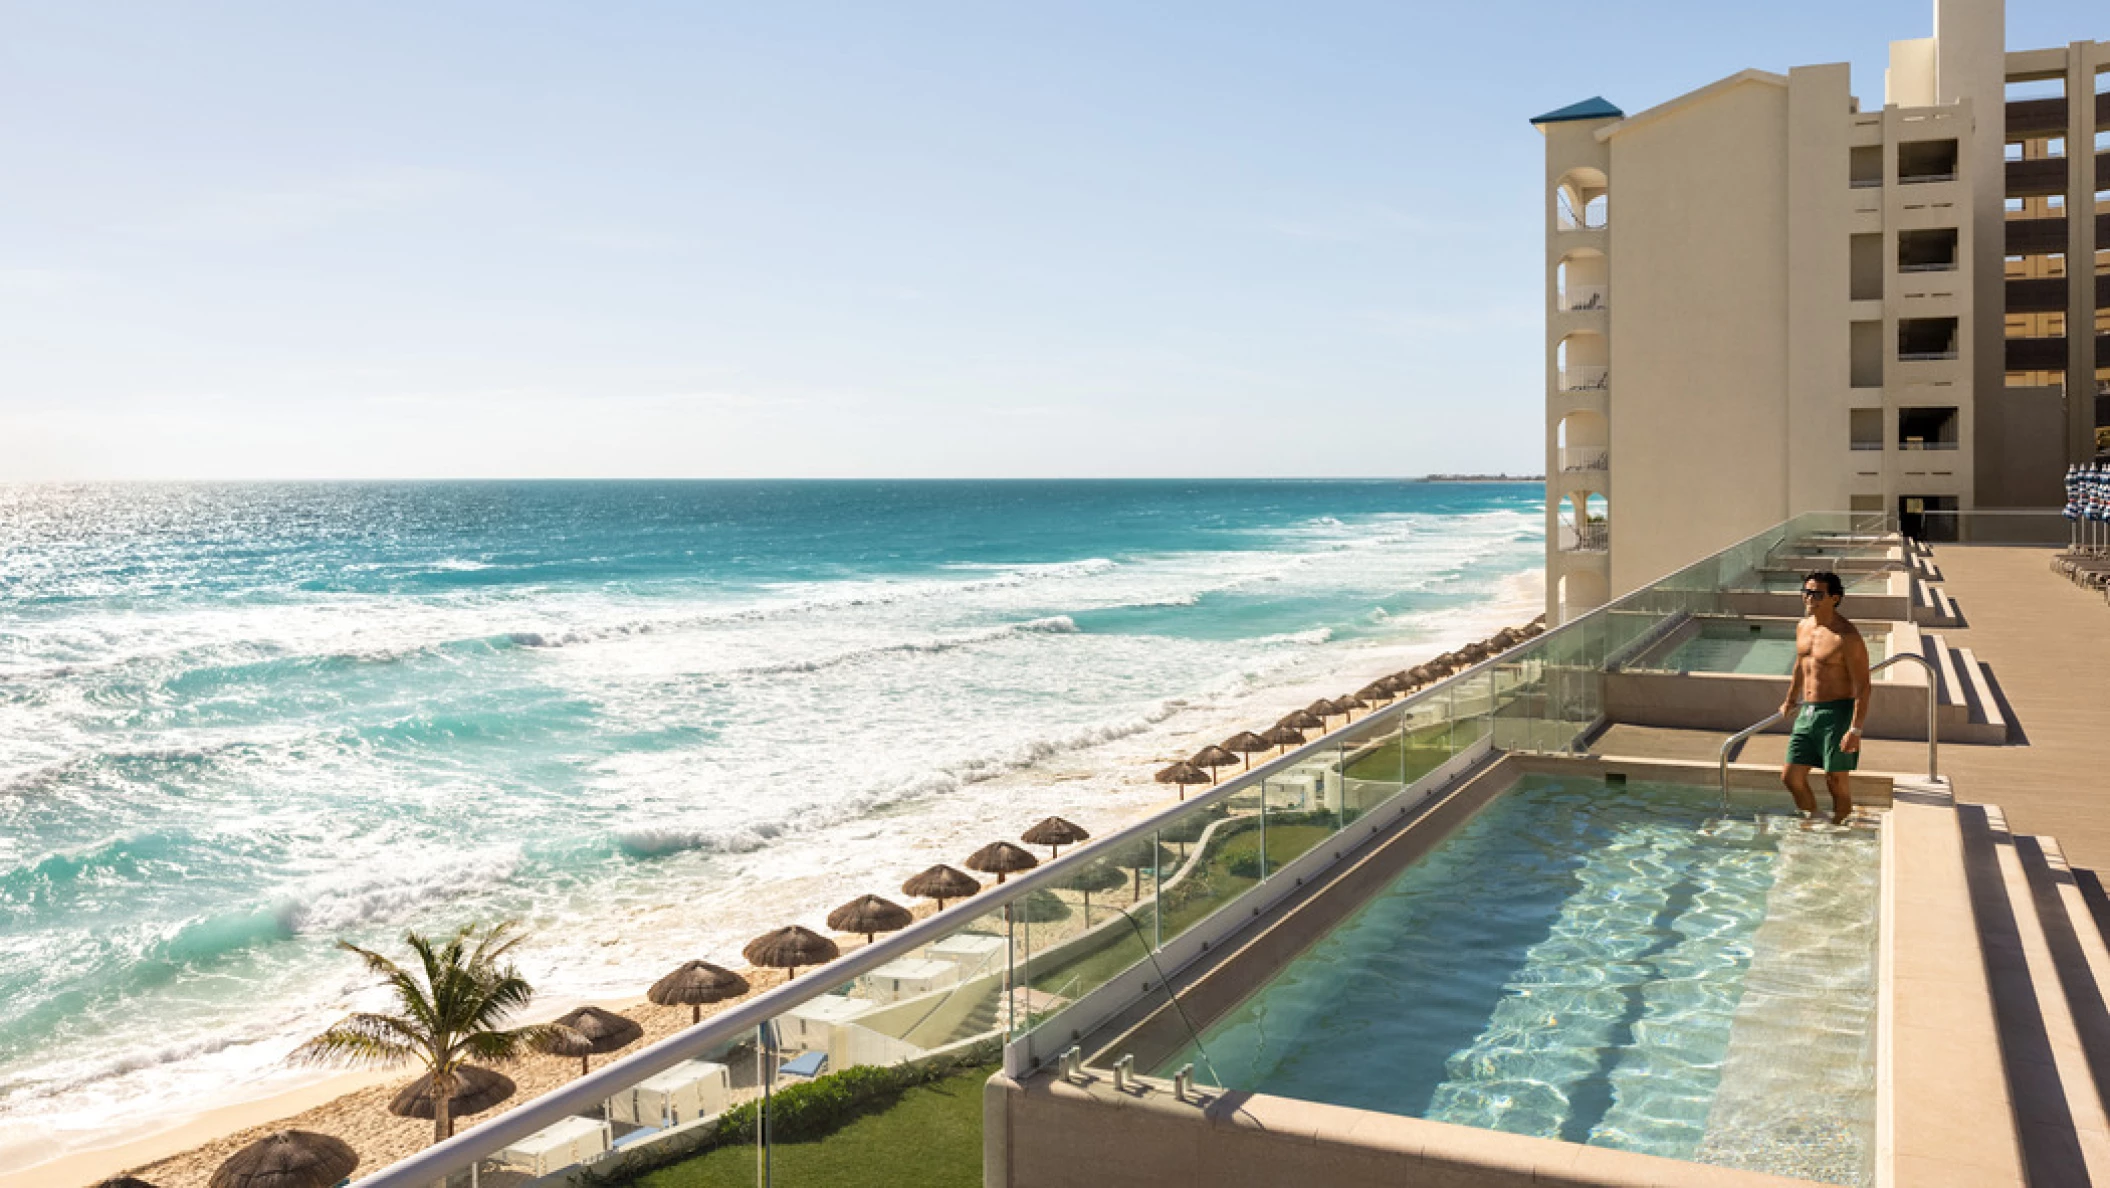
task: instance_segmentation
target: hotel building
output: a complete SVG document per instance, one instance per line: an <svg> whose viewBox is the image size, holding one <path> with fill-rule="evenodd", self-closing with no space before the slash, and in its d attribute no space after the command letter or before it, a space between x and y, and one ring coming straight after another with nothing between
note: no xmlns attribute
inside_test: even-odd
<svg viewBox="0 0 2110 1188"><path fill-rule="evenodd" d="M1561 622L1785 517L1823 508L1888 513L1939 537L1947 510L2057 506L2066 465L2091 459L2110 413L2110 44L2088 40L2045 49L2006 51L2001 0L1937 0L1934 36L1891 43L1883 103L1873 111L1851 94L1846 63L1741 72L1631 116L1598 97L1535 118L1546 144L1547 603L1550 622Z"/></svg>

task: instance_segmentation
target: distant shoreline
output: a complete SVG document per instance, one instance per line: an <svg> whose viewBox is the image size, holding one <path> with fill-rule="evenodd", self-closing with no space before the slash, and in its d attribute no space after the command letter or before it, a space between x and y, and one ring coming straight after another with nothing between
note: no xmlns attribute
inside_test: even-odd
<svg viewBox="0 0 2110 1188"><path fill-rule="evenodd" d="M1542 483L1546 480L1544 475L1527 475L1513 476L1505 474L1490 475L1484 474L1431 474L1412 481L1432 483L1440 482L1455 483Z"/></svg>

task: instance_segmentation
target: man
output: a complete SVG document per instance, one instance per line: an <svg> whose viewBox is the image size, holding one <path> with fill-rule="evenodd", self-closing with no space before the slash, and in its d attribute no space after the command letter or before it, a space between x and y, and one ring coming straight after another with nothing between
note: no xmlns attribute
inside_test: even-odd
<svg viewBox="0 0 2110 1188"><path fill-rule="evenodd" d="M1836 573L1822 571L1809 574L1801 584L1805 615L1797 628L1797 654L1781 713L1795 716L1782 779L1806 819L1817 811L1808 776L1812 768L1823 768L1832 800L1832 824L1844 826L1852 812L1850 774L1857 765L1871 690L1870 664L1865 640L1851 622L1837 612L1844 588Z"/></svg>

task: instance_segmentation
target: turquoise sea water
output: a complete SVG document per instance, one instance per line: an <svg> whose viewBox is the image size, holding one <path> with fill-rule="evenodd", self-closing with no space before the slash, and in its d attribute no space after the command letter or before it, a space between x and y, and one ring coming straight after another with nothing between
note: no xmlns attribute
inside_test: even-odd
<svg viewBox="0 0 2110 1188"><path fill-rule="evenodd" d="M1716 791L1703 787L1532 775L1521 780L1158 1070L1163 1074L1189 1061L1226 1087L1842 1184L1872 1183L1875 1119L1875 1023L1879 848L1875 832L1802 829L1784 816L1709 825L1720 811Z"/></svg>
<svg viewBox="0 0 2110 1188"><path fill-rule="evenodd" d="M1168 482L171 485L0 488L0 1003L0 1171L69 1143L96 1141L129 1112L202 1106L285 1085L284 1052L362 998L363 979L330 945L512 914L535 930L525 959L547 1002L636 993L666 967L694 955L730 960L747 936L873 890L1056 812L1103 827L1154 802L1153 762L1275 713L1301 686L1360 680L1533 611L1524 575L1541 561L1537 485Z"/></svg>

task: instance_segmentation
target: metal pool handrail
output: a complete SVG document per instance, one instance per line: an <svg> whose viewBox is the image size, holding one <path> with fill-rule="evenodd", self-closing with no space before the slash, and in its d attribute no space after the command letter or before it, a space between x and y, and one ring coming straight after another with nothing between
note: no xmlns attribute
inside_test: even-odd
<svg viewBox="0 0 2110 1188"><path fill-rule="evenodd" d="M1916 662L1925 669L1928 677L1926 730L1928 743L1928 779L1938 778L1938 746L1937 716L1938 700L1938 673L1933 663L1920 654L1900 653L1872 666L1870 676L1898 662ZM1733 750L1751 737L1786 717L1785 713L1776 711L1769 716L1729 737L1722 745L1718 753L1719 787L1723 814L1728 812L1728 788L1729 756Z"/></svg>

